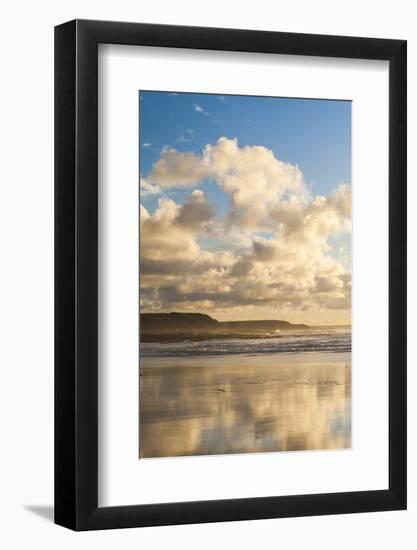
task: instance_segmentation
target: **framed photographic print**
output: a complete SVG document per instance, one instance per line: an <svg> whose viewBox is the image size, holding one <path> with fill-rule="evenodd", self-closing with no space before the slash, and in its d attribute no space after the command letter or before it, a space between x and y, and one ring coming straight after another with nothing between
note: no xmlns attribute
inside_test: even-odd
<svg viewBox="0 0 417 550"><path fill-rule="evenodd" d="M76 530L84 530L406 509L406 41L394 40L76 20L56 27L55 34L55 290L55 523Z"/></svg>

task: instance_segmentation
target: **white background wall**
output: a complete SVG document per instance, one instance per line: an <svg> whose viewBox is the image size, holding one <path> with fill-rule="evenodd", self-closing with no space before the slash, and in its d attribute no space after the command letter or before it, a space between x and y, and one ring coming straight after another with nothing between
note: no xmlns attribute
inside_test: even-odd
<svg viewBox="0 0 417 550"><path fill-rule="evenodd" d="M0 544L7 549L31 547L49 549L84 548L166 548L239 548L268 547L338 549L371 546L379 550L392 547L415 548L417 539L417 445L416 338L417 214L416 170L417 24L412 2L404 0L371 2L351 0L347 3L328 0L281 2L264 0L231 2L216 0L209 2L182 0L139 2L124 0L40 0L33 2L16 0L2 7L0 37L1 43L0 130L1 134L0 219L1 262L0 275L0 424ZM53 474L53 111L53 26L72 18L82 18L244 28L300 32L400 38L408 39L409 125L409 361L409 511L399 512L244 522L225 524L166 527L76 534L52 524Z"/></svg>

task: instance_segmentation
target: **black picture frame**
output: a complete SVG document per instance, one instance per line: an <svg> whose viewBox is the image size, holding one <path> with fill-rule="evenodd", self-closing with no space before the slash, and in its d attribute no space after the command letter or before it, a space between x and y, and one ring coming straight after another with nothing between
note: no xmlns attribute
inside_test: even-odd
<svg viewBox="0 0 417 550"><path fill-rule="evenodd" d="M86 530L285 517L395 510L406 509L406 41L228 29L172 26L96 21L74 20L55 27L55 523L76 530ZM98 507L98 313L98 43L212 50L214 56L216 50L362 59L388 60L389 67L389 489L383 490L285 496L110 507Z"/></svg>

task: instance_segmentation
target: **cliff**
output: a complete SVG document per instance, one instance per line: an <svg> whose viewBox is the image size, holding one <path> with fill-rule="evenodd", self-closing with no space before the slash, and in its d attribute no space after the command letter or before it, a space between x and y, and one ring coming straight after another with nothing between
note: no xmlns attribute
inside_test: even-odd
<svg viewBox="0 0 417 550"><path fill-rule="evenodd" d="M145 313L140 315L141 327L141 331L146 332L156 332L161 333L175 331L173 332L207 329L211 329L218 326L218 321L205 314L195 313L182 313L172 312L170 313Z"/></svg>
<svg viewBox="0 0 417 550"><path fill-rule="evenodd" d="M307 329L308 325L300 324L292 324L283 320L265 320L220 322L206 314L196 313L186 313L173 312L169 313L144 313L140 315L140 330L142 342L159 341L178 341L186 339L197 340L219 338L258 338L268 336L272 336L281 331Z"/></svg>

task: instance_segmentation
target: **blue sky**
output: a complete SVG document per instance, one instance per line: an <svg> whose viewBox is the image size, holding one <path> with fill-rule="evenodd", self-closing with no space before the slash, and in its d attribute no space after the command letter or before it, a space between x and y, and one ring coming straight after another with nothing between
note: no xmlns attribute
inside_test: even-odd
<svg viewBox="0 0 417 550"><path fill-rule="evenodd" d="M141 181L141 306L144 311L192 311L205 312L219 319L252 318L282 318L297 322L336 324L350 323L351 275L351 102L346 101L139 91L140 116L139 165Z"/></svg>
<svg viewBox="0 0 417 550"><path fill-rule="evenodd" d="M262 145L272 150L275 156L282 161L298 165L314 195L327 195L340 183L351 183L351 101L282 98L140 91L140 175L145 178L165 147L174 148L178 151L200 153L206 144L216 142L219 137L237 138L240 147L247 145ZM213 183L206 182L204 192L221 207L226 199ZM142 202L151 213L157 206L157 197L146 197ZM187 191L175 191L175 200L182 203Z"/></svg>

